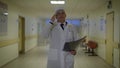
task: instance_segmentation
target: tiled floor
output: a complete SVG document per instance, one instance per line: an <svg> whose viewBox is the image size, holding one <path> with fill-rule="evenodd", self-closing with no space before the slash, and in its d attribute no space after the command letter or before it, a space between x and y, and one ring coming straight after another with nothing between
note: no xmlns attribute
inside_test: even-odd
<svg viewBox="0 0 120 68"><path fill-rule="evenodd" d="M48 46L40 46L38 47L37 47L26 53L25 55L21 55L20 57L8 64L1 68L46 68L47 54ZM75 57L75 68L114 68L112 67L111 67L101 59L99 57L95 56L94 57L92 56L88 56L85 54L84 53L82 49L80 49L78 53Z"/></svg>

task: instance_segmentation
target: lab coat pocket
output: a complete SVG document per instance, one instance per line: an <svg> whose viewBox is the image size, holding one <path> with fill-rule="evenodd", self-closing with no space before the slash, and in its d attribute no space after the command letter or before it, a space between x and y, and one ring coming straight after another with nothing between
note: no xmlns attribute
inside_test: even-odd
<svg viewBox="0 0 120 68"><path fill-rule="evenodd" d="M48 59L53 60L57 60L58 58L58 53L57 49L50 49L49 53L48 54Z"/></svg>

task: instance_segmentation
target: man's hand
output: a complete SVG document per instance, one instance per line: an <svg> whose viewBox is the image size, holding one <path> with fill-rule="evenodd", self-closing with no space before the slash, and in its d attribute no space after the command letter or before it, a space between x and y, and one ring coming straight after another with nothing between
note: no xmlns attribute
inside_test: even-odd
<svg viewBox="0 0 120 68"><path fill-rule="evenodd" d="M55 13L51 18L51 21L54 22L56 18L56 17Z"/></svg>
<svg viewBox="0 0 120 68"><path fill-rule="evenodd" d="M76 51L74 50L73 50L69 52L73 55L76 55Z"/></svg>

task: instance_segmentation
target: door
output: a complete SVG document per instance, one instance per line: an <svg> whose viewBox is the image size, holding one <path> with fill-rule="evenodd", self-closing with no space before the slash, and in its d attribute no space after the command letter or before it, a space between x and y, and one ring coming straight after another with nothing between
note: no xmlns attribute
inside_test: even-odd
<svg viewBox="0 0 120 68"><path fill-rule="evenodd" d="M113 48L114 42L113 43L114 35L114 12L110 12L112 13L108 13L106 17L106 60L109 64L113 65L113 52L114 46Z"/></svg>
<svg viewBox="0 0 120 68"><path fill-rule="evenodd" d="M19 36L19 48L18 46L19 50L19 53L24 53L25 51L25 18L21 16L19 16L19 34L18 32Z"/></svg>

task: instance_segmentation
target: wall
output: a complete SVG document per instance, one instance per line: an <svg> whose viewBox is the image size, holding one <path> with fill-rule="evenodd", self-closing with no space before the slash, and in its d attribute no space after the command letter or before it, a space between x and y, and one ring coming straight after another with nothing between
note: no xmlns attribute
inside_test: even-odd
<svg viewBox="0 0 120 68"><path fill-rule="evenodd" d="M103 6L101 7L100 8L93 11L91 11L91 13L89 15L89 33L90 39L97 41L99 45L97 51L98 55L104 59L106 59L105 56L105 34L106 36L105 32L106 28L105 30L105 22L103 22L102 26L101 23L102 20L105 21L106 13L106 8L107 7Z"/></svg>
<svg viewBox="0 0 120 68"><path fill-rule="evenodd" d="M15 6L8 3L7 2L8 6L8 14L9 12L8 19L8 23L7 27L8 25L8 30L7 35L1 36L0 37L0 66L1 66L14 59L17 57L18 57L18 41L13 42L13 40L18 40L18 23L17 25L18 14L19 8L18 10L16 6L15 8ZM12 42L14 43L11 43ZM9 44L6 44L7 43Z"/></svg>
<svg viewBox="0 0 120 68"><path fill-rule="evenodd" d="M119 26L120 26L119 22L120 24L120 10L118 6L120 6L119 4L120 2L119 0L113 0L113 9L108 10L106 6L107 5L104 5L96 9L89 12L89 39L91 39L97 42L98 42L98 48L96 49L96 53L102 58L105 60L106 60L106 56L105 52L106 50L105 45L106 35L105 31L106 33L106 27L104 23L102 25L101 21L103 20L103 22L106 21L106 14L112 11L114 11L114 15L115 13L114 18L114 46L113 44L114 48L114 52L113 50L114 56L113 61L114 59L113 65L114 67L119 68L119 65L120 61L117 59L120 59L119 56L119 51L120 49L118 47L119 41L120 35L119 37L120 30Z"/></svg>
<svg viewBox="0 0 120 68"><path fill-rule="evenodd" d="M113 10L115 11L115 15L114 18L115 16L114 20L115 18L114 23L115 21L114 28L115 28L114 31L114 39L115 43L119 42L120 44L120 9L119 8L120 4L120 0L113 0ZM116 68L120 68L120 45L118 44L119 45L118 48L114 48L114 65Z"/></svg>
<svg viewBox="0 0 120 68"><path fill-rule="evenodd" d="M32 17L25 17L25 35L26 39L25 44L25 51L27 51L33 48L37 45L37 23L36 18Z"/></svg>
<svg viewBox="0 0 120 68"><path fill-rule="evenodd" d="M37 19L38 25L38 46L47 45L47 43L45 42L47 42L45 38L43 38L41 34L42 30L43 29L46 22L46 20L47 19L43 18L38 17Z"/></svg>
<svg viewBox="0 0 120 68"><path fill-rule="evenodd" d="M16 43L14 44L12 44L8 46L0 48L0 66L1 66L14 59L17 57L18 57L18 44Z"/></svg>
<svg viewBox="0 0 120 68"><path fill-rule="evenodd" d="M0 0L1 1L7 4L8 4L8 14L9 12L8 17L8 23L7 27L8 25L8 30L7 35L4 35L0 36L0 67L4 65L14 59L18 57L19 56L18 49L18 41L19 43L18 34L18 25L19 27L18 22L18 17L19 15L25 17L26 21L25 19L25 32L26 30L25 35L25 41L26 39L25 44L25 51L27 51L33 48L37 45L37 26L36 19L35 17L31 15L26 13L26 12L24 13L25 10L22 9L22 11L20 7L15 5L11 3L6 1L7 0Z"/></svg>

